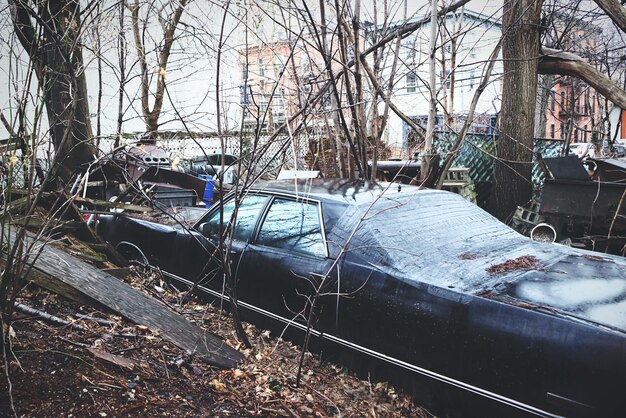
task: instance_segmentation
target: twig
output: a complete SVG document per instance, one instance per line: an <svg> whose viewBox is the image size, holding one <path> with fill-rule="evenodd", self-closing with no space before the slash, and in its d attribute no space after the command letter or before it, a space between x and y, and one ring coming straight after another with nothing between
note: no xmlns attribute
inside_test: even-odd
<svg viewBox="0 0 626 418"><path fill-rule="evenodd" d="M53 325L68 326L76 330L81 331L86 331L86 329L82 326L47 313L23 304L16 301L15 305L15 309L20 312L36 316Z"/></svg>
<svg viewBox="0 0 626 418"><path fill-rule="evenodd" d="M65 338L61 336L56 337L61 340L70 344L84 348L89 348L92 347L88 344L78 342Z"/></svg>
<svg viewBox="0 0 626 418"><path fill-rule="evenodd" d="M87 320L95 322L101 325L113 327L113 326L117 325L115 322L108 320L91 316L86 314L79 315L77 314L72 314L72 316L76 317L76 321L83 320Z"/></svg>
<svg viewBox="0 0 626 418"><path fill-rule="evenodd" d="M615 222L619 215L620 210L621 210L624 199L626 195L626 188L622 194L620 201L617 208L616 209L615 213L608 231L607 242L607 246L605 252L607 252L608 251L609 243Z"/></svg>
<svg viewBox="0 0 626 418"><path fill-rule="evenodd" d="M2 340L2 346L4 363L5 375L7 382L9 399L11 411L15 418L18 416L16 412L14 402L12 390L12 383L10 377L9 366L7 352L7 345L11 344L10 336L5 334L5 328L4 323L0 321L1 332Z"/></svg>
<svg viewBox="0 0 626 418"><path fill-rule="evenodd" d="M169 372L167 367L167 363L164 356L162 351L160 349L159 352L161 356L163 363L164 368L166 373L167 378L170 379Z"/></svg>
<svg viewBox="0 0 626 418"><path fill-rule="evenodd" d="M84 327L73 322L69 321L63 319L23 304L16 302L15 305L15 309L20 312L35 316L44 320L45 321L54 325L64 326L68 326L75 330L84 332L89 330ZM140 334L118 333L111 333L110 335L114 337L123 338L139 338L144 337Z"/></svg>
<svg viewBox="0 0 626 418"><path fill-rule="evenodd" d="M138 348L139 347L132 346L130 347L121 349L113 350L110 351L111 354L118 354L130 351L137 350Z"/></svg>

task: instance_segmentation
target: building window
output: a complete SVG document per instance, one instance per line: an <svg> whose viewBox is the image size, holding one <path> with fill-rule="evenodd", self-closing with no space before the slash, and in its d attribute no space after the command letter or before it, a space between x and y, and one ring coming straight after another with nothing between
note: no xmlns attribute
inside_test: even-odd
<svg viewBox="0 0 626 418"><path fill-rule="evenodd" d="M331 107L332 103L332 94L331 89L327 89L324 93L323 95L322 102L323 106L327 109Z"/></svg>
<svg viewBox="0 0 626 418"><path fill-rule="evenodd" d="M354 49L352 46L348 46L347 51L347 55L348 61L350 61L354 60L355 56Z"/></svg>
<svg viewBox="0 0 626 418"><path fill-rule="evenodd" d="M561 122L560 125L560 137L561 139L565 139L565 135L564 122Z"/></svg>
<svg viewBox="0 0 626 418"><path fill-rule="evenodd" d="M574 141L575 143L579 141L579 128L575 128L574 133Z"/></svg>
<svg viewBox="0 0 626 418"><path fill-rule="evenodd" d="M263 77L264 75L265 69L265 65L262 57L259 57L258 60L258 73L260 77Z"/></svg>
<svg viewBox="0 0 626 418"><path fill-rule="evenodd" d="M268 107L268 103L266 98L264 95L260 95L259 100L259 111L263 113L267 111Z"/></svg>
<svg viewBox="0 0 626 418"><path fill-rule="evenodd" d="M553 91L550 91L550 108L552 112L554 112L556 108L556 101L555 94L557 94Z"/></svg>
<svg viewBox="0 0 626 418"><path fill-rule="evenodd" d="M566 107L565 98L565 93L566 92L562 91L560 93L560 101L561 99L560 108L561 112L564 112Z"/></svg>
<svg viewBox="0 0 626 418"><path fill-rule="evenodd" d="M404 51L404 55L407 62L410 63L415 63L416 53L416 37L412 37L402 42L402 47Z"/></svg>
<svg viewBox="0 0 626 418"><path fill-rule="evenodd" d="M417 77L415 73L411 71L406 76L406 89L408 93L414 93L416 90L417 81Z"/></svg>
<svg viewBox="0 0 626 418"><path fill-rule="evenodd" d="M451 70L445 70L444 79L445 86L448 90L451 86L450 71Z"/></svg>
<svg viewBox="0 0 626 418"><path fill-rule="evenodd" d="M240 94L241 104L252 104L252 90L250 85L241 85L240 88Z"/></svg>
<svg viewBox="0 0 626 418"><path fill-rule="evenodd" d="M584 125L583 130L583 134L584 142L587 142L587 137L588 139L587 132L588 134L587 129L587 125Z"/></svg>
<svg viewBox="0 0 626 418"><path fill-rule="evenodd" d="M301 71L303 75L309 75L307 74L311 71L311 67L309 59L306 57L302 57L300 64Z"/></svg>
<svg viewBox="0 0 626 418"><path fill-rule="evenodd" d="M550 127L550 138L555 138L555 124L551 124Z"/></svg>
<svg viewBox="0 0 626 418"><path fill-rule="evenodd" d="M595 115L595 96L592 95L591 98L591 113Z"/></svg>
<svg viewBox="0 0 626 418"><path fill-rule="evenodd" d="M276 78L278 78L281 76L284 69L284 66L280 63L275 63L274 65L274 69Z"/></svg>

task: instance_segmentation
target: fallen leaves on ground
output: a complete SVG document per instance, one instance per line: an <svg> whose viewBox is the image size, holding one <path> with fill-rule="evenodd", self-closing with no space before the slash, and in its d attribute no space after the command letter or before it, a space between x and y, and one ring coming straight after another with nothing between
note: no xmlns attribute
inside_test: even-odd
<svg viewBox="0 0 626 418"><path fill-rule="evenodd" d="M20 302L82 325L85 331L50 325L32 316L15 313L13 327L15 332L8 358L11 386L10 399L7 378L0 380L0 416L12 416L11 399L18 417L46 417L50 416L83 417L163 416L180 417L430 417L428 413L415 405L409 397L386 383L375 383L357 379L338 366L321 361L309 352L305 356L303 379L299 388L294 385L300 351L294 344L272 337L269 332L245 323L245 329L253 344L253 349L243 351L247 360L232 370L218 370L150 332L146 327L135 325L115 316L65 300L31 285L22 295ZM166 290L158 295L189 319L223 338L232 346L239 346L229 315L216 307L192 301L179 307L183 294L154 277L136 274L132 276L132 285L145 290L160 286Z"/></svg>

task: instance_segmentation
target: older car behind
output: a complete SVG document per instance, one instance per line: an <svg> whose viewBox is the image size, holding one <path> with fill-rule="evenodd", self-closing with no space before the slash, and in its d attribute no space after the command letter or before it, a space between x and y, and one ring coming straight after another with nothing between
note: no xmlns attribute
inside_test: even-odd
<svg viewBox="0 0 626 418"><path fill-rule="evenodd" d="M595 155L595 146L591 143L574 143L569 146L570 155L575 155L580 158L584 158L589 157L593 158Z"/></svg>
<svg viewBox="0 0 626 418"><path fill-rule="evenodd" d="M238 282L237 291L245 315L293 329L305 329L309 303L317 290L322 295L315 306L314 336L351 352L363 354L401 373L418 398L433 406L442 404L466 416L624 416L626 401L626 259L530 241L455 194L395 185L386 188L353 182L275 181L250 189L240 203L229 249ZM199 282L199 293L217 298L224 294L223 276L209 257L219 245L218 232L226 228L236 204L233 195L223 202L223 215L217 206L196 224L197 231L185 231L125 217L102 218L97 229L112 243L131 242L151 264L157 264L179 283Z"/></svg>

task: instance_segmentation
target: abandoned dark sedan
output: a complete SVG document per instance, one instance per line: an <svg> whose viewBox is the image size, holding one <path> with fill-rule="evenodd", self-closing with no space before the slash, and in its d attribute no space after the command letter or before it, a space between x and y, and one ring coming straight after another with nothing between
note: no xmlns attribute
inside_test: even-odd
<svg viewBox="0 0 626 418"><path fill-rule="evenodd" d="M193 231L168 227L122 216L102 216L97 227L102 236L119 247L133 248L138 258L160 267L175 281L189 285L197 281L199 295L218 297L224 295L223 275L210 257L221 244L227 248L242 313L253 320L265 319L286 329L305 330L313 300L313 336L322 341L373 360L372 377L384 376L393 369L403 376L403 385L433 408L445 404L446 413L467 416L624 416L626 412L626 259L550 244L535 242L518 234L479 208L452 193L395 185L377 185L344 181L294 180L263 183L247 191L245 195L227 197L198 221ZM220 244L219 231L231 238Z"/></svg>

